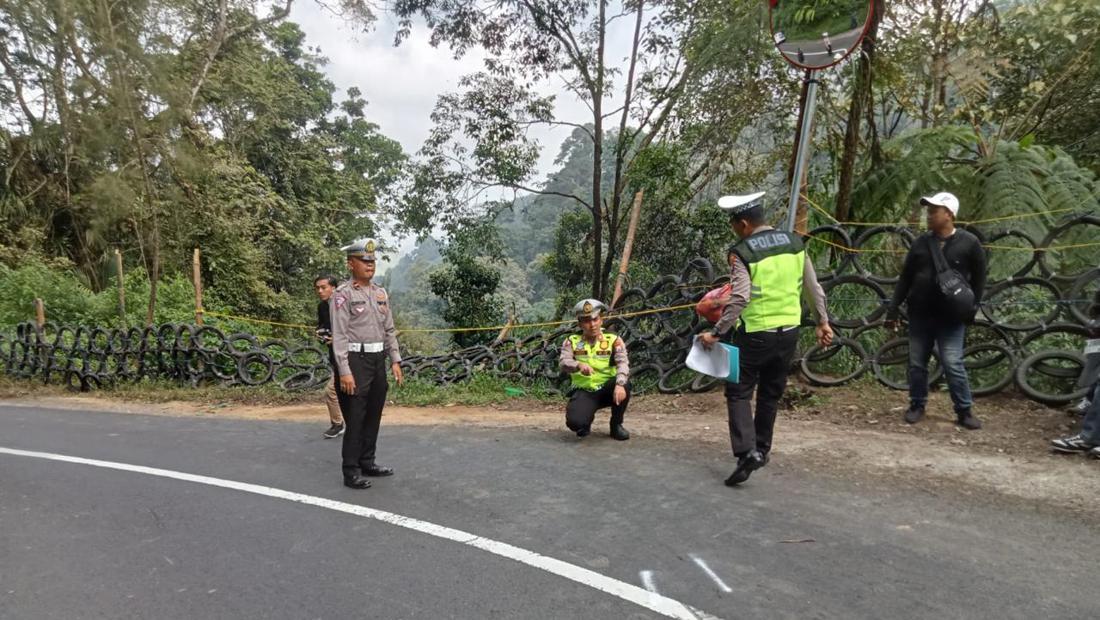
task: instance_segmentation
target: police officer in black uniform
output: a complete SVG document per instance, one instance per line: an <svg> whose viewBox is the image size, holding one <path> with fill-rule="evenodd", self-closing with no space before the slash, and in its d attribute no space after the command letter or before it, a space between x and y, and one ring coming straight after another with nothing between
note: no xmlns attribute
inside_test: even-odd
<svg viewBox="0 0 1100 620"><path fill-rule="evenodd" d="M374 275L376 242L372 239L365 239L344 247L351 279L338 287L330 299L333 351L339 376L339 397L346 427L342 449L342 466L345 486L357 489L367 488L371 484L367 477L390 476L394 471L375 462L376 442L388 387L385 362L388 357L393 375L400 385L403 381L397 338L392 311L386 291L370 282Z"/></svg>
<svg viewBox="0 0 1100 620"><path fill-rule="evenodd" d="M793 233L776 230L766 224L762 192L745 196L723 196L717 205L730 214L731 228L741 240L729 250L732 292L713 331L700 335L704 348L713 346L736 326L731 342L740 349L739 382L728 382L725 389L731 445L738 466L725 482L730 487L745 482L751 473L767 464L780 399L785 389L788 373L798 341L798 329L801 322L801 298L804 292L810 295L818 321L816 332L818 342L824 346L832 342L833 334L829 325L824 292L817 280L811 261L805 254L801 240ZM751 402L755 390L757 400L754 418Z"/></svg>

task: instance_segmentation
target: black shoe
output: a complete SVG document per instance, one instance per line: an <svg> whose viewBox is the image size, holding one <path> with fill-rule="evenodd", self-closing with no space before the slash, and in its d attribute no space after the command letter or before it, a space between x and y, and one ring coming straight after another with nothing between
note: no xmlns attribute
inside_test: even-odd
<svg viewBox="0 0 1100 620"><path fill-rule="evenodd" d="M330 439L338 437L345 433L345 426L342 424L332 424L328 430L323 433L323 437L326 439Z"/></svg>
<svg viewBox="0 0 1100 620"><path fill-rule="evenodd" d="M393 475L394 471L392 468L375 465L370 465L362 468L363 475L371 477L384 477Z"/></svg>
<svg viewBox="0 0 1100 620"><path fill-rule="evenodd" d="M982 426L981 422L974 416L970 409L961 412L957 412L957 419L956 424L970 430L979 430Z"/></svg>
<svg viewBox="0 0 1100 620"><path fill-rule="evenodd" d="M350 476L344 476L344 486L355 489L365 489L371 486L371 482L360 475L354 475Z"/></svg>
<svg viewBox="0 0 1100 620"><path fill-rule="evenodd" d="M764 466L766 460L759 452L755 450L740 458L739 458L737 466L732 474L725 481L725 486L736 486L748 480L752 472Z"/></svg>
<svg viewBox="0 0 1100 620"><path fill-rule="evenodd" d="M915 424L924 416L925 410L923 406L910 406L904 417L905 422L909 424Z"/></svg>
<svg viewBox="0 0 1100 620"><path fill-rule="evenodd" d="M590 434L590 427L586 426L576 430L576 435L583 438Z"/></svg>
<svg viewBox="0 0 1100 620"><path fill-rule="evenodd" d="M610 435L614 440L624 441L630 439L630 434L621 424L611 425L610 431Z"/></svg>

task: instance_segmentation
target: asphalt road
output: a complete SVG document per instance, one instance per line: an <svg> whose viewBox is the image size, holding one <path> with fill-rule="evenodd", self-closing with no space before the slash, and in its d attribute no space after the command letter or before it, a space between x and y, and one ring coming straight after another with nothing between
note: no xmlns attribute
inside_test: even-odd
<svg viewBox="0 0 1100 620"><path fill-rule="evenodd" d="M799 41L787 41L777 46L783 55L806 66L817 67L833 64L833 56L838 52L843 54L855 46L863 31L863 26L841 33L836 33L830 37L832 52L829 51L829 47L823 38L819 39ZM799 49L803 54L803 59L799 61L798 56Z"/></svg>
<svg viewBox="0 0 1100 620"><path fill-rule="evenodd" d="M380 461L398 472L363 492L341 487L337 442L319 438L326 421L320 407L316 424L48 410L0 405L0 448L98 459L255 484L378 509L500 541L655 592L719 618L974 618L1095 617L1100 609L1094 548L1100 529L1019 504L1006 507L949 492L939 495L870 483L844 482L823 474L770 465L737 490L722 486L731 462L713 451L640 437L619 444L597 434L580 442L566 432L385 426L380 441ZM658 618L661 614L614 595L490 552L370 518L283 499L141 473L0 452L0 618Z"/></svg>

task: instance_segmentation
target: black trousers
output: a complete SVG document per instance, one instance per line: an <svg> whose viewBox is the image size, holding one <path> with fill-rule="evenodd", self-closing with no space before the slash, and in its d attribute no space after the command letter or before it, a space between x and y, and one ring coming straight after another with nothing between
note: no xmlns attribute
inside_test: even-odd
<svg viewBox="0 0 1100 620"><path fill-rule="evenodd" d="M612 426L622 424L624 416L630 397L630 386L629 381L625 387L628 397L619 405L614 405L614 396L615 380L610 380L596 391L592 392L581 389L575 389L571 394L566 409L566 424L569 429L575 431L592 426L597 409L612 407L610 422Z"/></svg>
<svg viewBox="0 0 1100 620"><path fill-rule="evenodd" d="M740 364L739 382L726 384L725 393L727 404L730 439L734 456L741 457L755 448L765 455L770 451L779 401L785 389L789 370L798 342L798 328L780 333L772 332L734 333L733 344L739 348ZM754 390L756 391L756 409L754 418L751 403Z"/></svg>
<svg viewBox="0 0 1100 620"><path fill-rule="evenodd" d="M385 353L361 353L349 352L348 361L356 386L356 393L350 396L341 390L337 379L337 393L345 424L342 448L342 468L345 476L360 474L362 469L374 464L377 439L382 412L388 390Z"/></svg>

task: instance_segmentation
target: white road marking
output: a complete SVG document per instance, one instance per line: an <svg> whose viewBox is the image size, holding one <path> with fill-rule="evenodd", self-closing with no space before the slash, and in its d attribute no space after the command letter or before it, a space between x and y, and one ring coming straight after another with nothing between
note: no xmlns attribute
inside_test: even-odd
<svg viewBox="0 0 1100 620"><path fill-rule="evenodd" d="M686 620L697 620L701 617L711 617L678 601L569 563L508 544L437 524L367 507L265 486L157 468L50 453L0 447L0 454L29 457L136 473L212 486L286 500L368 518L479 549L545 571L616 597L668 617Z"/></svg>
<svg viewBox="0 0 1100 620"><path fill-rule="evenodd" d="M727 593L731 593L732 589L706 564L704 560L695 554L690 554L691 559L714 581L723 592Z"/></svg>
<svg viewBox="0 0 1100 620"><path fill-rule="evenodd" d="M646 590L652 593L657 593L657 590L652 580L653 576L653 571L648 570L644 570L639 573L643 585Z"/></svg>

